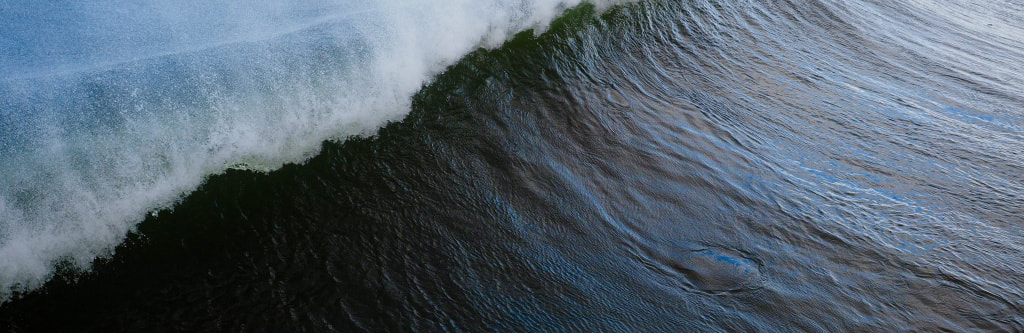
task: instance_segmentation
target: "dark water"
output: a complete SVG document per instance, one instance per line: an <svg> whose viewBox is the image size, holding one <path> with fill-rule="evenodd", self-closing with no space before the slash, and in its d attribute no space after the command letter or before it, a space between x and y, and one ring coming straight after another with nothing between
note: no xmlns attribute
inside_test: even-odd
<svg viewBox="0 0 1024 333"><path fill-rule="evenodd" d="M102 258L87 273L70 266L38 291L25 293L0 307L0 325L11 331L705 331L1024 331L1024 238L1024 4L1013 1L647 1L619 6L596 18L590 6L572 10L543 35L522 34L494 51L474 51L414 96L411 115L380 130L375 136L325 144L314 159L267 173L235 170L213 177L173 209L145 219L110 258Z"/></svg>

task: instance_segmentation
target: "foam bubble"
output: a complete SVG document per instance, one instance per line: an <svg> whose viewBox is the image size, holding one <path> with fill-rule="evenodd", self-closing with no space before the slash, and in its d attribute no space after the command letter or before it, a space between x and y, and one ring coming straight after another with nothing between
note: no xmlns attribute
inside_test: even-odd
<svg viewBox="0 0 1024 333"><path fill-rule="evenodd" d="M417 1L219 1L187 2L77 1L73 4L0 1L0 155L0 303L8 300L13 293L37 288L54 275L54 266L63 261L84 269L98 256L107 255L149 211L170 206L200 185L205 177L238 166L270 170L314 156L323 140L371 134L387 122L401 119L409 111L411 96L435 75L477 47L496 47L517 31L544 27L567 8L578 5L581 0L458 0L428 3ZM596 5L601 9L619 1L599 1Z"/></svg>

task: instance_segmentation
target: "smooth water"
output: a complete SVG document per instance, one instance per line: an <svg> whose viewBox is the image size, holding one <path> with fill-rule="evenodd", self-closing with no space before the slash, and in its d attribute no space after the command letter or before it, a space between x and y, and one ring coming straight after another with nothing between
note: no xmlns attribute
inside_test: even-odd
<svg viewBox="0 0 1024 333"><path fill-rule="evenodd" d="M1024 331L1024 243L1020 235L1024 220L1024 5L1011 1L750 1L646 1L620 5L601 15L588 5L562 13L574 3L264 3L246 7L224 2L194 8L175 4L103 6L2 5L0 112L0 222L0 281L19 296L0 307L0 322L14 330L560 331ZM370 137L319 145L327 139L374 133L377 127L398 119ZM536 27L489 52L514 32ZM137 225L147 212L171 206Z"/></svg>

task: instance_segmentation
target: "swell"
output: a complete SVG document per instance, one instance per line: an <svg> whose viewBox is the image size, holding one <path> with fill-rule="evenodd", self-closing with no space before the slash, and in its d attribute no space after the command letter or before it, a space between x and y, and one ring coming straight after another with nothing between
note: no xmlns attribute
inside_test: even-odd
<svg viewBox="0 0 1024 333"><path fill-rule="evenodd" d="M672 331L684 327L699 331L1020 331L1022 285L1016 274L1024 253L1018 241L1023 189L1019 171L1021 104L1012 86L988 81L1012 82L1021 58L1014 43L990 43L989 35L1012 34L1014 30L974 25L970 34L952 14L933 10L938 1L646 1L576 30L517 40L494 52L479 52L461 61L416 97L413 116L372 138L331 145L309 163L265 175L232 171L210 182L172 213L142 225L143 244L129 244L91 285L66 288L76 301L46 296L39 307L88 308L84 311L58 311L104 327L120 324L110 317L181 325L181 318L204 327L349 327L367 330L506 330L518 328L544 330ZM947 50L976 44L990 46L984 57L961 58ZM47 313L27 302L11 312ZM30 320L57 326L44 314Z"/></svg>
<svg viewBox="0 0 1024 333"><path fill-rule="evenodd" d="M299 163L316 154L322 141L369 135L388 122L399 120L408 112L411 96L435 75L475 48L497 46L514 33L532 28L539 32L552 20L581 1L454 1L431 5L412 2L351 3L337 2L293 3L266 0L252 6L222 0L193 8L170 2L147 4L81 2L65 8L0 3L4 32L0 68L0 207L0 303L9 299L13 293L35 289L50 278L59 264L86 270L97 256L106 256L147 213L173 206L181 197L197 188L207 176L235 167L270 171L288 163ZM590 3L603 9L617 1L594 1Z"/></svg>

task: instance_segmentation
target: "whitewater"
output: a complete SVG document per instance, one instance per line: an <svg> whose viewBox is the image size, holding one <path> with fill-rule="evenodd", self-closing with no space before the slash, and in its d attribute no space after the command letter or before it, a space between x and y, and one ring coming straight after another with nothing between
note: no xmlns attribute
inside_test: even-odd
<svg viewBox="0 0 1024 333"><path fill-rule="evenodd" d="M566 9L580 5L580 1L292 1L219 1L185 2L81 1L58 3L0 1L0 304L19 293L39 288L59 269L87 270L95 258L107 256L146 215L169 208L203 183L206 177L234 168L268 171L289 163L300 163L317 153L323 141L370 135L386 123L399 120L409 111L411 97L433 77L474 49L496 47L520 31L540 32ZM622 1L591 1L589 5L603 9Z"/></svg>

